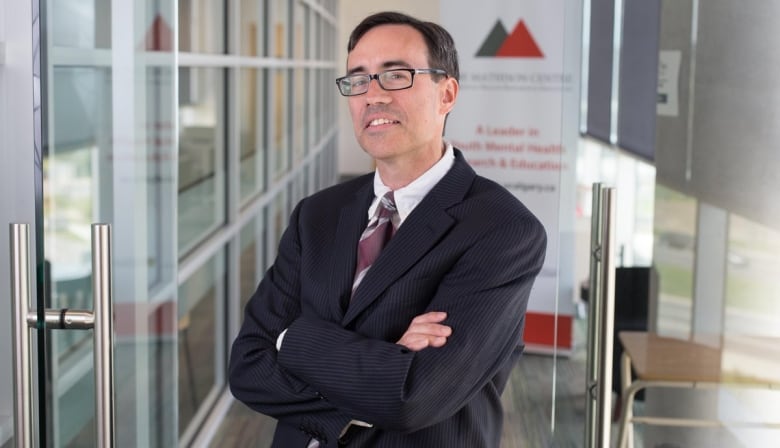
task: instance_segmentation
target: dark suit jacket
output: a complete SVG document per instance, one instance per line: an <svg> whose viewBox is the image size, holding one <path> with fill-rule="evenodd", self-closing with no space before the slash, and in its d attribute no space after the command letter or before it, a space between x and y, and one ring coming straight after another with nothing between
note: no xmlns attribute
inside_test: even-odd
<svg viewBox="0 0 780 448"><path fill-rule="evenodd" d="M478 177L457 149L455 164L407 218L375 262L350 300L359 237L367 223L367 210L373 198L373 173L316 193L298 203L280 243L277 258L246 307L244 322L231 351L230 384L233 395L253 409L278 419L273 447L302 448L313 436L325 447L339 446L338 435L352 418L372 423L374 428L351 428L347 447L499 447L502 429L501 392L522 349L521 339L527 302L534 279L542 267L547 239L541 223L514 196L492 181ZM453 332L445 346L414 352L396 344L414 317L428 311L445 311ZM282 330L287 329L280 352L274 346Z"/></svg>

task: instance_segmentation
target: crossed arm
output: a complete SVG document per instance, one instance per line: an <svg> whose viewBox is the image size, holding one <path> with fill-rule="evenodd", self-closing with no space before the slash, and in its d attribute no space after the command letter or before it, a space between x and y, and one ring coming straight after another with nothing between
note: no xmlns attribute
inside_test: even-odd
<svg viewBox="0 0 780 448"><path fill-rule="evenodd" d="M245 322L234 344L230 368L231 388L235 396L256 410L293 424L312 422L335 439L351 420L364 420L382 429L409 432L435 423L452 415L486 384L509 357L519 341L524 312L533 279L541 267L545 245L544 232L534 219L532 225L521 223L519 229L506 229L506 238L513 238L518 244L507 245L504 238L485 238L474 246L475 253L490 254L492 265L485 265L484 259L467 252L444 278L427 311L415 317L399 340L391 342L368 338L311 315L301 313L301 303L297 296L300 249L294 223L285 233L275 265L269 271L246 310ZM281 351L276 352L276 337L288 328ZM297 208L290 222L297 223ZM452 384L458 384L458 392L453 392Z"/></svg>

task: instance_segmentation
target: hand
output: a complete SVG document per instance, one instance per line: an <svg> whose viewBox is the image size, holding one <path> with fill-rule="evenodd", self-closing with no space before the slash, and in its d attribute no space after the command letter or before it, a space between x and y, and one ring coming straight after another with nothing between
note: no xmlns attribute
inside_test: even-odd
<svg viewBox="0 0 780 448"><path fill-rule="evenodd" d="M409 327L401 338L397 343L413 351L420 351L427 347L442 347L446 342L452 331L451 327L440 323L446 319L447 315L445 312L430 312L416 316L411 322Z"/></svg>

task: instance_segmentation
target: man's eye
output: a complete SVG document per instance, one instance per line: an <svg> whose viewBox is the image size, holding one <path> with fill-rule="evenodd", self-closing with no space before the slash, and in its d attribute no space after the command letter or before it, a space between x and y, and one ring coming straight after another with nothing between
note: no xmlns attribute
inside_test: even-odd
<svg viewBox="0 0 780 448"><path fill-rule="evenodd" d="M355 78L351 80L350 84L354 87L359 87L364 86L368 82L367 78L363 77L358 77L360 78Z"/></svg>

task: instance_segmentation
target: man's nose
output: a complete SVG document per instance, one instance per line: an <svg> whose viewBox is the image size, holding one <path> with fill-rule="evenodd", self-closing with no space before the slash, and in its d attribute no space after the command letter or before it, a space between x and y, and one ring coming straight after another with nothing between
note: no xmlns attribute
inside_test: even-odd
<svg viewBox="0 0 780 448"><path fill-rule="evenodd" d="M380 84L378 79L374 78L369 82L368 89L364 96L367 104L386 103L391 102L391 97L390 92L382 88Z"/></svg>

